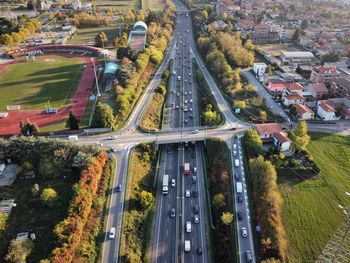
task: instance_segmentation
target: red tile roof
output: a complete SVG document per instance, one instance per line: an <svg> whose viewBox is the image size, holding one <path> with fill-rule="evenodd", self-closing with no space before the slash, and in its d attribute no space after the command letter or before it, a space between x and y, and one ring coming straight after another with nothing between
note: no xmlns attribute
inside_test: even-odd
<svg viewBox="0 0 350 263"><path fill-rule="evenodd" d="M320 66L320 67L316 69L317 72L321 74L336 74L337 72L336 68L334 67L328 67Z"/></svg>
<svg viewBox="0 0 350 263"><path fill-rule="evenodd" d="M299 95L285 95L284 98L290 101L293 100L303 100L304 98L303 96Z"/></svg>
<svg viewBox="0 0 350 263"><path fill-rule="evenodd" d="M255 125L255 127L257 131L260 135L269 135L274 133L277 132L277 133L282 131L281 127L276 123L267 123L265 124L259 124Z"/></svg>
<svg viewBox="0 0 350 263"><path fill-rule="evenodd" d="M333 102L329 100L321 100L323 101L319 101L319 105L324 111L329 112L336 112L336 111L334 107L335 106Z"/></svg>
<svg viewBox="0 0 350 263"><path fill-rule="evenodd" d="M328 93L328 90L324 83L312 83L310 84L317 94L318 93Z"/></svg>
<svg viewBox="0 0 350 263"><path fill-rule="evenodd" d="M285 142L290 142L290 140L284 133L280 132L275 132L277 133L273 133L273 135L282 145Z"/></svg>
<svg viewBox="0 0 350 263"><path fill-rule="evenodd" d="M298 90L302 91L304 88L301 84L297 83L287 83L285 84L287 89L291 91L298 91Z"/></svg>
<svg viewBox="0 0 350 263"><path fill-rule="evenodd" d="M313 112L307 105L299 104L295 104L294 106L296 110L299 114L303 114L309 112L309 113L313 113Z"/></svg>

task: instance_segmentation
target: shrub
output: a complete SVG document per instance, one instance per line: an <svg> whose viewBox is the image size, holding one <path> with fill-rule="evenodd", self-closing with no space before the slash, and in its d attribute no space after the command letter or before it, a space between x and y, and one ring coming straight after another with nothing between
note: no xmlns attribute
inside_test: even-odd
<svg viewBox="0 0 350 263"><path fill-rule="evenodd" d="M58 197L56 191L54 189L50 188L45 188L42 192L40 196L41 199L44 204L51 207L52 206L54 205L57 200Z"/></svg>

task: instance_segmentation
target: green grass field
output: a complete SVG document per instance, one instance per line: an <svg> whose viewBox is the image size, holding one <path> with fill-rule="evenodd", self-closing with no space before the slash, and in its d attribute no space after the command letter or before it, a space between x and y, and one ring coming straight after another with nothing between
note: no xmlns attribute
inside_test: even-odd
<svg viewBox="0 0 350 263"><path fill-rule="evenodd" d="M345 191L350 191L350 137L345 137L327 134L316 133L312 133L312 141L308 149L321 169L321 173L316 178L304 181L296 177L292 178L287 178L279 175L279 186L284 199L283 218L289 243L288 255L291 262L315 262L324 247L340 225L345 222L345 218L341 210L336 206L339 204L349 208L350 204L350 197L345 194Z"/></svg>
<svg viewBox="0 0 350 263"><path fill-rule="evenodd" d="M10 66L7 70L0 74L0 110L6 110L6 105L21 105L21 109L39 109L44 108L49 100L51 107L59 107L67 105L74 94L80 79L83 71L82 62L79 58L69 58L58 56L51 56L50 58L37 56L35 62L23 62L16 64Z"/></svg>

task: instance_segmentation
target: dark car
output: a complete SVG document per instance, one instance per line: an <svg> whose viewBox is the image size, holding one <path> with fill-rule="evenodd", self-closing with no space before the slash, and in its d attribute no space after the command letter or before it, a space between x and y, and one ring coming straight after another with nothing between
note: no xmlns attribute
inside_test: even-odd
<svg viewBox="0 0 350 263"><path fill-rule="evenodd" d="M246 258L247 262L252 262L253 258L252 260L252 254L250 250L246 250Z"/></svg>
<svg viewBox="0 0 350 263"><path fill-rule="evenodd" d="M195 190L193 190L192 193L193 197L198 197L198 192Z"/></svg>
<svg viewBox="0 0 350 263"><path fill-rule="evenodd" d="M237 198L237 200L240 204L241 203L243 202L243 198L240 194Z"/></svg>
<svg viewBox="0 0 350 263"><path fill-rule="evenodd" d="M237 212L237 217L239 221L242 221L243 217L242 213L241 212Z"/></svg>
<svg viewBox="0 0 350 263"><path fill-rule="evenodd" d="M240 175L237 173L234 174L236 180L240 180Z"/></svg>
<svg viewBox="0 0 350 263"><path fill-rule="evenodd" d="M193 208L193 212L195 213L199 213L199 206L198 205L194 205Z"/></svg>
<svg viewBox="0 0 350 263"><path fill-rule="evenodd" d="M170 212L170 217L173 218L175 217L175 208L172 208Z"/></svg>
<svg viewBox="0 0 350 263"><path fill-rule="evenodd" d="M195 158L196 157L196 153L194 151L191 156L193 157L191 158Z"/></svg>
<svg viewBox="0 0 350 263"><path fill-rule="evenodd" d="M121 185L119 185L121 184L117 185L116 190L117 192L121 192Z"/></svg>
<svg viewBox="0 0 350 263"><path fill-rule="evenodd" d="M197 254L200 255L202 255L202 248L198 248L197 250Z"/></svg>

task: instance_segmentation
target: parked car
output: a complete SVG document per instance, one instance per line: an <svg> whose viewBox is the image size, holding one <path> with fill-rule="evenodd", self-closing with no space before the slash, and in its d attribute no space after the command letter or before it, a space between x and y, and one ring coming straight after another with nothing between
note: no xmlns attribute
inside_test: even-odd
<svg viewBox="0 0 350 263"><path fill-rule="evenodd" d="M198 212L199 214L199 206L198 205L194 205L193 208L193 212L197 214Z"/></svg>

